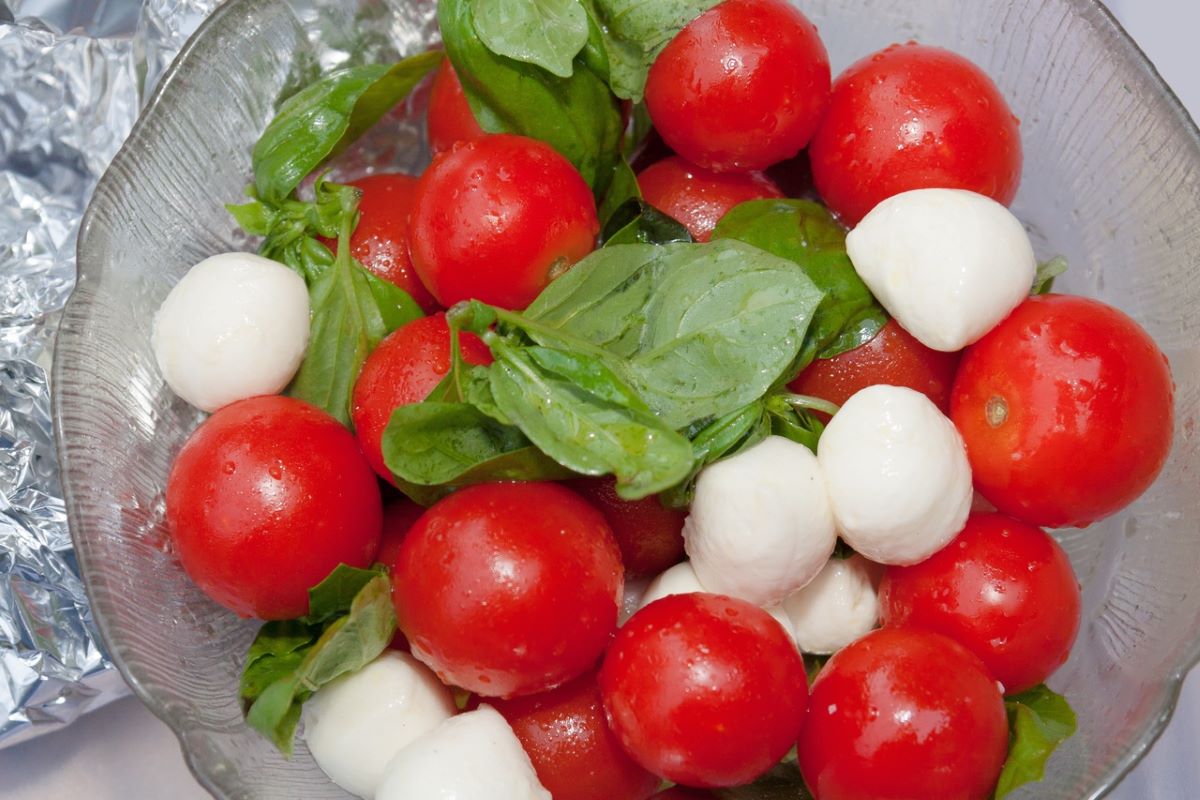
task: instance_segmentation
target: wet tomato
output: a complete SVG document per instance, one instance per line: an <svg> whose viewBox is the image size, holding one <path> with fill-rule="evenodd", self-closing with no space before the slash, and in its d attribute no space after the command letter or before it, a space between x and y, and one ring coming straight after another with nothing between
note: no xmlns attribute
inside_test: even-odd
<svg viewBox="0 0 1200 800"><path fill-rule="evenodd" d="M717 173L696 166L678 157L670 157L652 165L638 175L638 183L644 198L648 203L682 223L696 241L708 242L718 221L733 207L748 200L783 197L782 191L769 179L759 173Z"/></svg>

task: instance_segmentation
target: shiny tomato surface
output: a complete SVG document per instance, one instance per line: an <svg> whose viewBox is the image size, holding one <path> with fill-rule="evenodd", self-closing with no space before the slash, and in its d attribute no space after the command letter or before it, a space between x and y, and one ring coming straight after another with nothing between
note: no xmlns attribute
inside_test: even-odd
<svg viewBox="0 0 1200 800"><path fill-rule="evenodd" d="M605 657L599 678L609 721L625 748L646 768L671 781L704 788L734 786L751 781L774 765L792 746L799 731L808 693L804 663L789 636L768 613L741 600L710 594L697 593L667 596L642 608L622 627Z"/></svg>
<svg viewBox="0 0 1200 800"><path fill-rule="evenodd" d="M413 654L431 667L445 682L486 697L508 697L545 691L577 677L595 664L615 631L623 580L619 551L602 516L577 494L553 483L495 483L466 487L436 503L413 525L401 546L392 575L394 600L400 628L412 645Z"/></svg>
<svg viewBox="0 0 1200 800"><path fill-rule="evenodd" d="M613 533L619 548L627 577L655 575L684 559L682 528L687 515L686 510L664 508L656 495L632 501L623 499L617 494L615 480L611 477L577 479L570 482L571 488L578 492L603 514Z"/></svg>
<svg viewBox="0 0 1200 800"><path fill-rule="evenodd" d="M298 400L280 396L261 396L235 402L218 410L191 434L176 458L167 481L165 521L186 574L211 598L240 615L270 620L300 617L308 612L308 589L319 583L341 562L355 567L369 567L379 545L382 509L378 485L352 434L325 412Z"/></svg>
<svg viewBox="0 0 1200 800"><path fill-rule="evenodd" d="M809 141L828 102L831 76L827 53L814 25L786 0L726 0L689 23L656 58L648 74L645 97L649 114L665 142L677 153L692 163L718 171L759 170L796 155Z"/></svg>
<svg viewBox="0 0 1200 800"><path fill-rule="evenodd" d="M446 308L462 300L473 299L510 309L525 308L555 276L591 251L600 228L592 192L573 165L544 142L504 133L463 143L437 156L419 181L410 230L410 254L421 281Z"/></svg>
<svg viewBox="0 0 1200 800"><path fill-rule="evenodd" d="M1148 488L1164 466L1173 435L1173 384L1167 360L1147 333L1123 312L1092 299L1063 295L1044 295L1027 299L1004 321L965 351L953 390L951 416L964 439L977 490L1000 511L1040 527L1085 526L1127 506Z"/></svg>
<svg viewBox="0 0 1200 800"><path fill-rule="evenodd" d="M873 632L837 652L817 675L798 744L799 763L805 782L818 800L984 800L990 798L1008 750L1008 725L1003 700L998 685L975 656L947 637L925 631L885 628Z"/></svg>
<svg viewBox="0 0 1200 800"><path fill-rule="evenodd" d="M383 458L381 446L382 435L395 408L423 401L448 373L451 367L450 332L444 313L438 313L409 322L384 338L364 363L354 387L352 398L351 415L357 438L368 461L379 475L390 481L394 479ZM459 333L460 352L467 363L485 366L492 361L490 350L478 337L470 333Z"/></svg>
<svg viewBox="0 0 1200 800"><path fill-rule="evenodd" d="M951 391L961 354L935 351L922 344L891 318L870 341L854 349L828 359L816 359L789 385L789 389L798 394L814 396L840 405L860 390L871 385L884 384L911 388L924 394L945 413L949 412Z"/></svg>
<svg viewBox="0 0 1200 800"><path fill-rule="evenodd" d="M623 749L608 726L594 672L590 672L568 684L545 693L510 699L488 701L507 720L532 762L540 781L556 800L645 800L659 787L660 779L635 763Z"/></svg>
<svg viewBox="0 0 1200 800"><path fill-rule="evenodd" d="M831 101L809 148L815 186L831 210L847 224L854 225L882 200L905 191L924 188L960 188L983 194L1007 205L1015 196L1020 179L1022 155L1018 123L992 79L964 57L939 48L911 43L892 46L858 61L841 74L833 84Z"/></svg>
<svg viewBox="0 0 1200 800"><path fill-rule="evenodd" d="M716 173L694 165L676 156L659 161L638 174L638 184L645 201L682 223L696 241L708 242L718 221L733 207L748 200L784 197L782 191L769 179L759 173Z"/></svg>
<svg viewBox="0 0 1200 800"><path fill-rule="evenodd" d="M923 562L909 567L888 566L879 591L882 624L918 628L944 634L977 655L993 676L1002 682L1008 694L1020 693L1043 682L1066 661L1080 625L1080 588L1065 552L1046 532L1001 514L972 514L962 531L949 545Z"/></svg>
<svg viewBox="0 0 1200 800"><path fill-rule="evenodd" d="M460 81L449 59L443 60L435 74L430 93L427 115L427 132L430 147L434 154L450 149L455 143L480 138L486 135L471 110Z"/></svg>

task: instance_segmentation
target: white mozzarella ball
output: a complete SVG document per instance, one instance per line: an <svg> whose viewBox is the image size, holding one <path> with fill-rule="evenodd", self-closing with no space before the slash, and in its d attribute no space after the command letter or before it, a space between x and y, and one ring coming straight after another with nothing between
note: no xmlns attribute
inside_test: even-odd
<svg viewBox="0 0 1200 800"><path fill-rule="evenodd" d="M428 734L400 750L388 766L386 775L376 795L377 800L541 800L551 800L551 795L540 783L531 762L513 731L501 715L490 706L482 705L477 710L461 714L444 722Z"/></svg>
<svg viewBox="0 0 1200 800"><path fill-rule="evenodd" d="M903 328L928 347L941 351L954 352L980 339L1028 296L1036 270L1036 259L1029 237L1018 219L1007 208L986 196L958 189L921 189L898 194L879 203L846 238L847 251L857 273Z"/></svg>
<svg viewBox="0 0 1200 800"><path fill-rule="evenodd" d="M872 561L885 564L909 565L921 561L943 547L963 528L973 497L971 473L963 442L952 422L923 394L907 388L879 385L865 388L851 397L834 416L819 440L818 454L839 532L850 547Z"/></svg>
<svg viewBox="0 0 1200 800"><path fill-rule="evenodd" d="M155 317L152 339L156 360L166 382L177 395L202 411L212 411L237 400L281 391L294 376L304 356L309 336L309 295L303 278L280 263L249 253L227 253L205 259L194 266L170 292Z"/></svg>
<svg viewBox="0 0 1200 800"><path fill-rule="evenodd" d="M803 652L815 654L831 654L873 630L878 622L879 612L875 575L877 567L856 554L846 558L831 558L813 581L786 599L783 607L794 633L796 643Z"/></svg>
<svg viewBox="0 0 1200 800"><path fill-rule="evenodd" d="M373 798L389 762L403 748L454 715L456 710L452 694L427 667L408 654L388 650L362 669L339 678L318 690L304 706L305 738L316 762L336 784L363 798Z"/></svg>
<svg viewBox="0 0 1200 800"><path fill-rule="evenodd" d="M779 436L770 436L752 448L705 468L697 480L694 499L684 529L685 547L698 580L708 591L738 597L760 606L775 604L813 579L833 551L836 535L828 497L816 457L804 446Z"/></svg>

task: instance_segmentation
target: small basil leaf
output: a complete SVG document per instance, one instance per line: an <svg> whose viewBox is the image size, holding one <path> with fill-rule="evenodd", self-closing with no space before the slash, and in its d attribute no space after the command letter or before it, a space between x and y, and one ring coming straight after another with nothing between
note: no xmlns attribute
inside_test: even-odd
<svg viewBox="0 0 1200 800"><path fill-rule="evenodd" d="M319 638L321 630L319 625L310 624L301 620L266 622L260 629L248 652L241 679L239 694L244 703L250 703L257 699L268 686L292 673L302 660L305 650Z"/></svg>
<svg viewBox="0 0 1200 800"><path fill-rule="evenodd" d="M589 40L588 15L578 0L473 0L471 8L479 38L493 53L540 67L559 77L568 78L573 74L573 61Z"/></svg>
<svg viewBox="0 0 1200 800"><path fill-rule="evenodd" d="M611 227L614 216L618 214L623 207L633 201L640 200L641 194L636 175L624 157L617 157L612 178L598 210L598 218L604 222L603 231L618 230ZM608 236L602 232L602 240L606 240ZM625 224L634 220L631 216Z"/></svg>
<svg viewBox="0 0 1200 800"><path fill-rule="evenodd" d="M1053 289L1053 285L1056 278L1066 272L1068 268L1068 262L1064 257L1059 256L1038 265L1031 291L1031 295L1049 294Z"/></svg>
<svg viewBox="0 0 1200 800"><path fill-rule="evenodd" d="M305 177L327 159L338 153L407 96L419 81L439 64L443 54L433 51L412 56L392 65L368 65L340 70L308 86L285 101L256 144L252 154L255 183L259 198L268 203L279 203L289 196Z"/></svg>
<svg viewBox="0 0 1200 800"><path fill-rule="evenodd" d="M665 506L673 508L686 508L693 498L695 479L704 467L734 453L758 443L771 433L771 424L761 401L756 401L716 419L697 423L690 426L684 433L692 442L694 463L686 478L678 484L660 495L660 500Z"/></svg>
<svg viewBox="0 0 1200 800"><path fill-rule="evenodd" d="M372 580L383 573L377 569L362 569L340 564L319 584L309 590L309 614L303 619L310 624L320 624L347 612L351 607L355 598L364 587Z"/></svg>
<svg viewBox="0 0 1200 800"><path fill-rule="evenodd" d="M377 276L364 268L360 267L376 306L379 310L385 332L393 331L409 322L424 316L423 311L408 293L395 284Z"/></svg>
<svg viewBox="0 0 1200 800"><path fill-rule="evenodd" d="M1076 716L1066 699L1042 684L1026 692L1005 698L1010 728L1009 754L1001 773L994 796L998 800L1022 785L1041 780L1044 775L1046 762L1059 744L1074 734L1077 725Z"/></svg>
<svg viewBox="0 0 1200 800"><path fill-rule="evenodd" d="M226 209L234 218L238 225L248 234L254 236L265 236L270 232L276 215L272 208L256 199L244 204L226 204Z"/></svg>
<svg viewBox="0 0 1200 800"><path fill-rule="evenodd" d="M781 397L769 395L765 402L770 421L772 434L782 436L805 446L815 454L820 436L825 426L810 412L796 408Z"/></svg>
<svg viewBox="0 0 1200 800"><path fill-rule="evenodd" d="M616 210L605 225L602 236L605 246L620 244L664 244L678 242L693 242L692 238L683 224L638 198L634 197L629 199Z"/></svg>
<svg viewBox="0 0 1200 800"><path fill-rule="evenodd" d="M286 677L278 680L268 686L249 707L245 714L245 719L248 725L266 737L288 758L292 756L295 731L301 715L302 705L307 696L302 699L298 697L301 691L295 677Z"/></svg>

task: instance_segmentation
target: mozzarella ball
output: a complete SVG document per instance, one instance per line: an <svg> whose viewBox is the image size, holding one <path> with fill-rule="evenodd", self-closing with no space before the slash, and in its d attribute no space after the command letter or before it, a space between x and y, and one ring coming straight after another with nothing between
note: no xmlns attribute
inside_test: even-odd
<svg viewBox="0 0 1200 800"><path fill-rule="evenodd" d="M684 529L685 548L699 582L710 592L733 596L763 607L777 603L815 577L832 552L836 537L829 501L816 457L804 446L779 436L770 436L752 448L703 469L697 481L694 498Z"/></svg>
<svg viewBox="0 0 1200 800"><path fill-rule="evenodd" d="M309 298L304 278L280 263L249 253L227 253L205 259L193 267L167 295L154 320L152 343L159 369L169 387L188 403L208 413L240 399L280 392L294 376L304 356L309 337Z"/></svg>
<svg viewBox="0 0 1200 800"><path fill-rule="evenodd" d="M844 558L831 558L815 579L783 602L783 609L793 630L796 643L802 652L817 654L831 654L873 630L877 625L879 613L874 566L857 554Z"/></svg>
<svg viewBox="0 0 1200 800"><path fill-rule="evenodd" d="M540 783L529 758L505 719L490 706L482 705L477 710L461 714L444 722L431 732L400 750L390 764L376 796L377 800L541 800L551 800L551 795Z"/></svg>
<svg viewBox="0 0 1200 800"><path fill-rule="evenodd" d="M878 385L863 389L851 397L834 416L820 438L818 456L838 529L848 545L868 559L883 564L910 565L923 560L947 544L964 526L973 497L971 473L962 439L954 426L925 395L908 388Z"/></svg>
<svg viewBox="0 0 1200 800"><path fill-rule="evenodd" d="M902 193L881 202L848 235L845 247L856 271L897 322L922 343L935 350L954 352L980 339L1028 296L1036 271L1036 259L1029 237L1018 219L1006 207L983 195L956 189L922 189Z"/></svg>
<svg viewBox="0 0 1200 800"><path fill-rule="evenodd" d="M454 715L456 710L452 694L427 667L408 654L388 650L362 669L339 678L318 690L304 706L306 740L316 762L336 784L363 798L373 798L389 762L401 749Z"/></svg>

